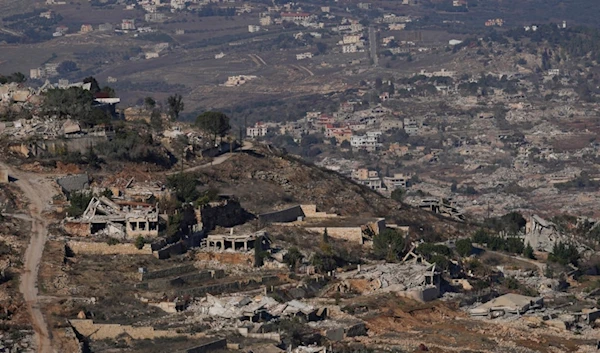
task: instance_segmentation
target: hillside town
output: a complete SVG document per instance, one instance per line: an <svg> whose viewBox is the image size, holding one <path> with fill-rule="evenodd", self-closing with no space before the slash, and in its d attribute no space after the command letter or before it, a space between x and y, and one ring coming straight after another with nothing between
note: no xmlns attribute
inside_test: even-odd
<svg viewBox="0 0 600 353"><path fill-rule="evenodd" d="M599 199L599 31L586 25L586 14L568 12L555 24L495 2L402 0L392 4L336 2L308 3L170 0L46 2L1 4L0 56L0 352L186 352L374 353L379 352L594 352L599 350L600 306L600 213L593 207Z"/></svg>

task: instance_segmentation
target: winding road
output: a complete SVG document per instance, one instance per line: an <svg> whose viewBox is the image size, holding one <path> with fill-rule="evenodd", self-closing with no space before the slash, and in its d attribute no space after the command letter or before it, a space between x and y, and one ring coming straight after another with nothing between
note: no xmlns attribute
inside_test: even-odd
<svg viewBox="0 0 600 353"><path fill-rule="evenodd" d="M26 250L24 257L24 270L20 277L20 282L19 289L22 294L28 309L31 320L31 324L36 335L37 347L37 353L53 353L48 328L40 308L38 294L38 289L37 284L39 267L47 238L47 229L49 222L43 217L42 213L45 209L46 205L49 205L53 197L57 192L48 179L33 174L17 171L4 164L0 163L0 166L7 170L9 174L12 178L16 179L15 183L21 190L29 203L30 220L32 221L31 235L30 242Z"/></svg>

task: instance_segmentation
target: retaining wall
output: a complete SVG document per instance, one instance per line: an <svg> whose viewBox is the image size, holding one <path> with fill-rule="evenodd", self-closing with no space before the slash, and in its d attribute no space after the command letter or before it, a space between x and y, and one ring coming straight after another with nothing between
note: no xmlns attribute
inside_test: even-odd
<svg viewBox="0 0 600 353"><path fill-rule="evenodd" d="M181 266L158 270L144 273L140 275L140 280L147 280L160 278L179 275L191 272L196 271L196 269L193 264Z"/></svg>
<svg viewBox="0 0 600 353"><path fill-rule="evenodd" d="M188 349L184 352L189 353L205 353L210 352L216 350L228 348L227 347L226 339L217 339L219 340L212 341L196 347Z"/></svg>
<svg viewBox="0 0 600 353"><path fill-rule="evenodd" d="M273 223L284 223L297 221L298 217L304 217L305 215L303 211L302 206L298 205L293 207L286 209L278 211L262 214L258 216L259 220L262 224Z"/></svg>
<svg viewBox="0 0 600 353"><path fill-rule="evenodd" d="M120 244L110 245L106 243L98 242L69 241L67 244L72 251L76 254L105 255L152 255L152 251L149 244L144 245L143 249L139 249L133 244L128 243L126 244Z"/></svg>
<svg viewBox="0 0 600 353"><path fill-rule="evenodd" d="M151 326L135 327L130 325L110 324L95 324L92 320L81 319L69 320L74 329L81 335L91 338L92 340L113 339L125 333L135 339L154 339L158 337L177 337L182 335L173 330L156 330Z"/></svg>

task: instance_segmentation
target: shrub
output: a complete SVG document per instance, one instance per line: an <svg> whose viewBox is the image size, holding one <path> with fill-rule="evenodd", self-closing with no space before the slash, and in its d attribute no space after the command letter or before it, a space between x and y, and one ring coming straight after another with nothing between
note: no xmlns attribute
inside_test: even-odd
<svg viewBox="0 0 600 353"><path fill-rule="evenodd" d="M141 250L144 246L146 241L145 240L143 236L138 236L135 241L135 244L136 248Z"/></svg>
<svg viewBox="0 0 600 353"><path fill-rule="evenodd" d="M467 238L465 239L460 239L456 241L456 250L459 255L463 257L469 256L472 252L472 243L471 239Z"/></svg>
<svg viewBox="0 0 600 353"><path fill-rule="evenodd" d="M405 242L404 235L394 230L388 229L373 237L373 248L375 256L380 259L385 259L386 261L393 262L397 261L403 255L405 248Z"/></svg>
<svg viewBox="0 0 600 353"><path fill-rule="evenodd" d="M107 241L107 244L111 246L119 244L121 242L117 239L113 238L109 238Z"/></svg>

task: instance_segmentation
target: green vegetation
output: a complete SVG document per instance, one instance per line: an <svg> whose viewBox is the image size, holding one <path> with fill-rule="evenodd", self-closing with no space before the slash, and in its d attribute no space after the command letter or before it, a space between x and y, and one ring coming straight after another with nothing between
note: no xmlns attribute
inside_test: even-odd
<svg viewBox="0 0 600 353"><path fill-rule="evenodd" d="M168 113L172 120L176 120L178 119L180 114L184 109L184 105L181 94L176 94L169 96L167 99Z"/></svg>
<svg viewBox="0 0 600 353"><path fill-rule="evenodd" d="M146 242L145 238L142 236L138 236L135 240L135 244L136 248L141 250L144 246Z"/></svg>
<svg viewBox="0 0 600 353"><path fill-rule="evenodd" d="M82 215L85 211L89 203L93 196L91 192L72 192L69 197L70 205L67 210L67 214L71 217L78 217Z"/></svg>
<svg viewBox="0 0 600 353"><path fill-rule="evenodd" d="M549 261L558 263L562 265L572 264L577 265L580 255L574 245L559 242L559 243L554 244L551 254L549 254L548 259Z"/></svg>
<svg viewBox="0 0 600 353"><path fill-rule="evenodd" d="M291 247L288 251L284 256L283 258L284 262L285 263L291 268L289 269L295 270L300 262L304 257L300 251L295 247Z"/></svg>
<svg viewBox="0 0 600 353"><path fill-rule="evenodd" d="M373 241L373 249L375 257L379 259L384 259L389 262L397 262L405 252L406 243L404 234L391 229L387 229L379 234L374 236Z"/></svg>
<svg viewBox="0 0 600 353"><path fill-rule="evenodd" d="M167 186L175 191L175 194L178 201L183 202L191 202L196 201L200 197L200 193L198 189L197 189L200 184L200 182L194 174L190 173L179 173L174 175L167 177Z"/></svg>
<svg viewBox="0 0 600 353"><path fill-rule="evenodd" d="M406 193L406 190L402 188L397 188L392 191L391 196L392 199L398 202L400 202L403 200Z"/></svg>
<svg viewBox="0 0 600 353"><path fill-rule="evenodd" d="M26 77L23 73L19 72L15 72L10 75L6 76L0 75L0 84L15 83L22 83L26 81Z"/></svg>
<svg viewBox="0 0 600 353"><path fill-rule="evenodd" d="M107 244L111 246L119 244L121 242L117 239L113 238L109 238L107 241Z"/></svg>
<svg viewBox="0 0 600 353"><path fill-rule="evenodd" d="M229 118L224 114L220 112L209 111L202 114L197 117L195 122L197 127L207 134L211 136L213 145L215 145L217 137L224 137L228 133L231 128L229 122Z"/></svg>
<svg viewBox="0 0 600 353"><path fill-rule="evenodd" d="M171 167L175 162L175 158L168 153L161 145L158 141L155 142L151 134L138 131L131 130L123 126L117 126L115 138L111 141L104 142L97 145L96 149L100 155L109 159L120 161L139 163L144 162L153 164L164 167Z"/></svg>
<svg viewBox="0 0 600 353"><path fill-rule="evenodd" d="M455 242L457 254L458 253L461 257L465 257L470 256L473 250L472 243L471 239L466 238L468 239L460 239Z"/></svg>

